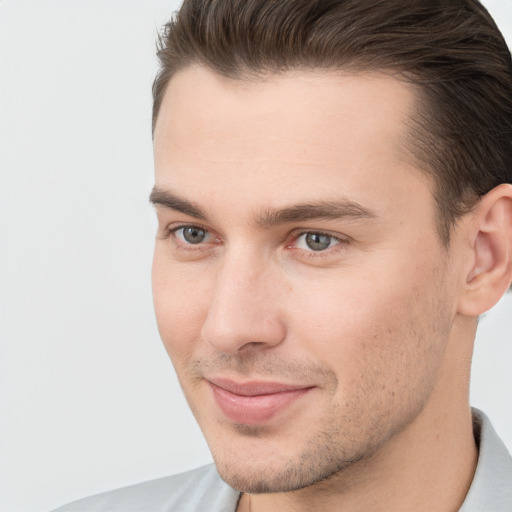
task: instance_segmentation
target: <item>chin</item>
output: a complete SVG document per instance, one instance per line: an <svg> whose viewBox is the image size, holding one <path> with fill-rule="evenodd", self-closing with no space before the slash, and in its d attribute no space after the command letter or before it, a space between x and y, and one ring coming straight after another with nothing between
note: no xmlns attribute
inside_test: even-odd
<svg viewBox="0 0 512 512"><path fill-rule="evenodd" d="M243 458L244 450L237 451L234 457L227 457L225 451L219 455L214 453L213 457L218 471L222 479L233 488L241 492L252 494L279 493L296 491L324 481L342 473L347 468L363 457L356 457L349 460L342 456L334 457L329 451L329 447L325 445L312 450L306 450L299 454L290 455L276 451L273 460L269 460L269 457L256 460L249 452L244 460Z"/></svg>

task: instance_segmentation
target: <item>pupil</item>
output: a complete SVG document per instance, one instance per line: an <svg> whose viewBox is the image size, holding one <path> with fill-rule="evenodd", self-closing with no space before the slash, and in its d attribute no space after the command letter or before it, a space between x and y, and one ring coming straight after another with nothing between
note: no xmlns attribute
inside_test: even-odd
<svg viewBox="0 0 512 512"><path fill-rule="evenodd" d="M205 230L198 228L192 227L188 227L183 230L183 237L188 243L195 244L201 243L204 239L206 234Z"/></svg>
<svg viewBox="0 0 512 512"><path fill-rule="evenodd" d="M306 243L308 247L314 251L319 251L327 249L329 246L332 238L328 235L316 233L308 233L306 236Z"/></svg>

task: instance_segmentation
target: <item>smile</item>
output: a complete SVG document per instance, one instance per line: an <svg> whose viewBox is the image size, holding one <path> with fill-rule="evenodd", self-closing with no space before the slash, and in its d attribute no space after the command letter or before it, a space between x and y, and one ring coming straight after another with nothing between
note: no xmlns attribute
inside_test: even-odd
<svg viewBox="0 0 512 512"><path fill-rule="evenodd" d="M237 424L258 425L269 421L279 413L283 411L294 402L310 391L313 387L294 386L278 383L256 381L244 383L236 383L227 379L216 378L207 380L213 393L214 398L218 406L227 419Z"/></svg>

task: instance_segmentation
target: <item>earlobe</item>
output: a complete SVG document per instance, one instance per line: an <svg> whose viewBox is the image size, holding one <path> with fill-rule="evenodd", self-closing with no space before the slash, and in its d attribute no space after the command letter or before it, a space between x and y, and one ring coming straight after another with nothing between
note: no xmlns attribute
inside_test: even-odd
<svg viewBox="0 0 512 512"><path fill-rule="evenodd" d="M503 184L493 189L481 199L473 215L471 252L473 265L467 274L465 286L459 302L459 313L469 316L478 316L493 307L509 287L512 279L512 184Z"/></svg>

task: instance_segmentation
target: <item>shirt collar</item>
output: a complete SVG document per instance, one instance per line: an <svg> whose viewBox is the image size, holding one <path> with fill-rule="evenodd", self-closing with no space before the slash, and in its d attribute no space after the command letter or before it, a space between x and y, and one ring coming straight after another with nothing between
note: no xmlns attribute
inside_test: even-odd
<svg viewBox="0 0 512 512"><path fill-rule="evenodd" d="M512 459L505 446L495 431L486 415L477 409L473 409L473 422L475 439L479 448L479 457L473 481L462 507L459 512L481 512L485 511L500 512L512 512Z"/></svg>

